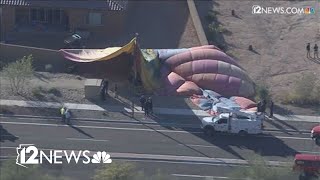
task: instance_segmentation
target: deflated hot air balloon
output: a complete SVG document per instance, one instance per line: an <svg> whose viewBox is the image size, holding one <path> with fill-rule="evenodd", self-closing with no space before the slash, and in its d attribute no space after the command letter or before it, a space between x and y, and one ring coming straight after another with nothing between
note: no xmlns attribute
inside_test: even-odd
<svg viewBox="0 0 320 180"><path fill-rule="evenodd" d="M163 95L185 95L202 94L202 89L211 90L227 97L233 96L250 97L254 96L254 84L243 69L238 65L236 61L227 55L218 48L212 45L200 46L200 47L177 49L139 49L136 43L136 38L123 47L116 47L96 50L92 49L82 50L61 50L64 56L71 60L79 62L87 62L111 60L123 53L134 54L134 68L139 74L143 85L146 90L152 92L156 92Z"/></svg>
<svg viewBox="0 0 320 180"><path fill-rule="evenodd" d="M170 54L170 56L166 56L166 59L161 59L162 61L161 74L165 89L164 90L166 94L187 95L198 94L202 94L201 89L205 89L212 90L224 96L236 96L249 97L254 95L254 84L243 69L236 63L237 62L219 49L212 45L208 45L194 48L180 50ZM167 49L167 54L170 53ZM160 56L161 52L159 52Z"/></svg>

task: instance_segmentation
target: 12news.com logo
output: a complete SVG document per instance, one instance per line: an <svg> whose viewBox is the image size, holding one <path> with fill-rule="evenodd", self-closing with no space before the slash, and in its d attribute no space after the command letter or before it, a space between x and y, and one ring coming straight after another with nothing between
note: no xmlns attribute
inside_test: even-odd
<svg viewBox="0 0 320 180"><path fill-rule="evenodd" d="M90 151L88 150L73 151L73 150L69 151L65 150L50 150L45 153L44 151L40 150L32 144L21 144L16 148L17 154L16 164L23 167L28 167L25 165L32 165L45 163L43 162L46 161L50 164L61 164L65 161L63 161L63 157L65 157L65 159L68 164L73 162L77 164L80 163L86 164L93 163L95 164L100 163L110 163L113 161L112 160L109 154L108 154L104 151L99 151L91 156L93 157L91 159L90 155Z"/></svg>
<svg viewBox="0 0 320 180"><path fill-rule="evenodd" d="M297 14L300 15L305 14L309 15L310 14L315 14L315 8L311 7L304 7L306 8L298 7L263 7L259 5L253 5L252 8L252 14L295 14L293 15Z"/></svg>

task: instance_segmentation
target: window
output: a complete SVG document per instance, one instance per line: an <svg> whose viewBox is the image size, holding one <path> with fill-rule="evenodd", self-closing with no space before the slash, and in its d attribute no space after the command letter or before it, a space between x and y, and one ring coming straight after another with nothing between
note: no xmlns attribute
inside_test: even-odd
<svg viewBox="0 0 320 180"><path fill-rule="evenodd" d="M219 120L218 123L219 124L227 124L227 121L229 121L225 118L223 118Z"/></svg>
<svg viewBox="0 0 320 180"><path fill-rule="evenodd" d="M88 23L89 25L93 25L95 26L103 24L101 22L101 15L102 17L101 13L89 13L88 19Z"/></svg>

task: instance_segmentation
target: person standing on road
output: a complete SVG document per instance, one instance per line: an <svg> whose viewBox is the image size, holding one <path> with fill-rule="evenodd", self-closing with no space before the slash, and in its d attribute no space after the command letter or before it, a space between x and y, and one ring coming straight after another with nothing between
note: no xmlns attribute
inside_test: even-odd
<svg viewBox="0 0 320 180"><path fill-rule="evenodd" d="M153 106L152 97L149 97L148 100L148 105L149 113L153 114Z"/></svg>
<svg viewBox="0 0 320 180"><path fill-rule="evenodd" d="M105 101L106 99L106 97L108 89L108 83L107 79L103 79L101 83L100 94L101 100Z"/></svg>
<svg viewBox="0 0 320 180"><path fill-rule="evenodd" d="M70 113L69 109L66 109L65 114L66 123L69 124L70 124L71 113Z"/></svg>
<svg viewBox="0 0 320 180"><path fill-rule="evenodd" d="M146 99L144 95L143 94L141 95L139 100L141 105L142 111L146 111L145 110Z"/></svg>
<svg viewBox="0 0 320 180"><path fill-rule="evenodd" d="M149 112L150 110L149 105L149 101L146 101L144 104L144 108L145 116L149 116Z"/></svg>
<svg viewBox="0 0 320 180"><path fill-rule="evenodd" d="M64 121L65 121L65 107L63 106L60 110L61 120Z"/></svg>
<svg viewBox="0 0 320 180"><path fill-rule="evenodd" d="M319 58L318 53L318 47L316 43L314 46L314 58Z"/></svg>
<svg viewBox="0 0 320 180"><path fill-rule="evenodd" d="M118 98L118 88L116 83L114 87L114 92L115 98Z"/></svg>
<svg viewBox="0 0 320 180"><path fill-rule="evenodd" d="M270 113L269 118L272 118L273 116L274 103L271 99L270 106Z"/></svg>
<svg viewBox="0 0 320 180"><path fill-rule="evenodd" d="M307 43L306 49L307 51L307 58L310 58L310 43Z"/></svg>

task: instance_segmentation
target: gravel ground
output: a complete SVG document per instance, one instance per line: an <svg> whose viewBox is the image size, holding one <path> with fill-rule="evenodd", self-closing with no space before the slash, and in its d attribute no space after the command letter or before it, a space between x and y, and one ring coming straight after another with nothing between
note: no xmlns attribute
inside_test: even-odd
<svg viewBox="0 0 320 180"><path fill-rule="evenodd" d="M306 44L310 42L313 48L314 43L320 44L320 32L318 23L319 17L319 13L308 15L260 14L252 14L252 5L258 5L265 7L305 7L310 6L316 8L319 7L318 1L237 1L216 0L212 1L195 1L205 30L209 22L205 20L205 16L208 14L208 10L212 9L217 13L216 17L218 22L223 28L225 32L221 38L219 38L219 43L226 44L226 53L237 59L239 63L248 73L251 78L257 83L266 85L269 89L276 103L280 105L283 110L291 111L292 113L312 115L320 115L320 107L298 107L285 105L281 105L281 99L289 93L294 87L296 82L303 74L312 73L316 76L320 76L320 59L316 62L306 58ZM248 51L249 44L253 46L254 51ZM236 17L231 15L231 9L235 10Z"/></svg>

